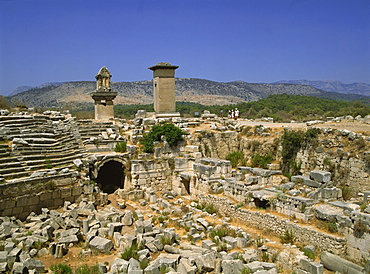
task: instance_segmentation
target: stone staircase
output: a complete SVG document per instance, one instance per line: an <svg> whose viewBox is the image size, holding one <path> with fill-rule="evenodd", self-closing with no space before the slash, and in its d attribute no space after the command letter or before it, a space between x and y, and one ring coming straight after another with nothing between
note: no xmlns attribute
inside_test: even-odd
<svg viewBox="0 0 370 274"><path fill-rule="evenodd" d="M96 152L113 151L115 145L118 141L123 140L121 134L120 136L119 127L112 122L114 121L97 121L90 119L84 120L78 120L76 123L80 137L81 142L83 143L87 151L92 152Z"/></svg>
<svg viewBox="0 0 370 274"><path fill-rule="evenodd" d="M8 182L13 183L18 181L22 181L40 176L55 175L63 171L64 176L69 170L74 168L73 161L78 158L80 158L85 151L77 129L74 123L73 119L62 116L36 115L21 115L17 116L0 116L0 183Z"/></svg>

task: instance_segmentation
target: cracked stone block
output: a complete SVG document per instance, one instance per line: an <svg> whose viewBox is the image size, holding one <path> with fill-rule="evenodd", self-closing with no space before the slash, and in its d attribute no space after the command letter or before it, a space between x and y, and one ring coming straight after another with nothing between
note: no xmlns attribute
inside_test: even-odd
<svg viewBox="0 0 370 274"><path fill-rule="evenodd" d="M329 182L331 179L331 173L327 171L319 171L315 170L317 171L311 171L310 174L310 178L311 178L321 183Z"/></svg>
<svg viewBox="0 0 370 274"><path fill-rule="evenodd" d="M113 244L111 240L97 236L90 241L89 245L91 249L94 249L104 253L108 253L113 247Z"/></svg>
<svg viewBox="0 0 370 274"><path fill-rule="evenodd" d="M244 267L242 261L240 260L223 260L221 263L222 268L223 272L221 273L228 274L236 274L241 273L241 271Z"/></svg>

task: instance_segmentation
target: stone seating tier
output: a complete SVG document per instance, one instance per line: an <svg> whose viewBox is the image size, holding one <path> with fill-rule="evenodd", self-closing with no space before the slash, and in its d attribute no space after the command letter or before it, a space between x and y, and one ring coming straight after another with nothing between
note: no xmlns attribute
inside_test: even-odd
<svg viewBox="0 0 370 274"><path fill-rule="evenodd" d="M39 155L59 153L68 152L72 151L78 153L80 152L80 149L78 144L74 144L72 145L67 147L53 148L53 149L42 147L41 148L37 147L19 147L18 150L22 155L28 155L37 158L35 157L39 157Z"/></svg>
<svg viewBox="0 0 370 274"><path fill-rule="evenodd" d="M24 176L22 177L17 178L13 179L8 179L7 182L9 184L19 183L23 183L27 182L30 183L35 182L39 182L41 178L42 179L46 179L43 177L32 177ZM71 177L76 176L76 171L71 171L71 172L60 174L52 175L48 175L47 178L48 180L62 178ZM56 171L58 172L62 169L60 169ZM63 168L65 168L64 166Z"/></svg>
<svg viewBox="0 0 370 274"><path fill-rule="evenodd" d="M77 150L67 150L63 152L57 152L43 153L36 155L29 155L21 156L21 160L24 161L30 161L43 160L46 158L52 159L55 158L63 158L71 156L78 157L75 155L79 155L81 151Z"/></svg>
<svg viewBox="0 0 370 274"><path fill-rule="evenodd" d="M10 162L8 162L0 163L0 170L5 169L11 168L14 167L18 167L22 166L22 163L17 160L18 159L14 159L18 161Z"/></svg>
<svg viewBox="0 0 370 274"><path fill-rule="evenodd" d="M16 157L3 157L5 158L0 157L0 164L6 163L17 162L18 160L18 158Z"/></svg>
<svg viewBox="0 0 370 274"><path fill-rule="evenodd" d="M0 169L0 175L2 176L6 174L9 174L21 172L25 171L25 167L21 166L17 166L19 167L12 167Z"/></svg>
<svg viewBox="0 0 370 274"><path fill-rule="evenodd" d="M5 174L1 174L0 176L4 178L4 179L8 181L12 179L25 177L29 177L31 174L31 172L29 171L24 171L20 172Z"/></svg>
<svg viewBox="0 0 370 274"><path fill-rule="evenodd" d="M35 164L43 164L43 163L55 165L57 164L61 164L64 162L69 161L69 163L74 162L72 161L78 158L83 156L81 155L83 154L76 154L72 155L58 158L54 158L50 157L52 155L49 155L46 157L42 159L38 160L25 161L24 163L28 166ZM47 161L48 161L48 163L44 162Z"/></svg>
<svg viewBox="0 0 370 274"><path fill-rule="evenodd" d="M10 153L8 152L0 152L0 159L3 158L10 156Z"/></svg>
<svg viewBox="0 0 370 274"><path fill-rule="evenodd" d="M43 163L44 164L29 166L27 166L27 169L34 171L36 170L45 169L51 169L48 167L52 166L52 169L55 169L56 167L61 168L69 167L73 167L73 160L77 159L75 158L71 159L60 159L57 161L51 161L50 163L46 164L44 160Z"/></svg>

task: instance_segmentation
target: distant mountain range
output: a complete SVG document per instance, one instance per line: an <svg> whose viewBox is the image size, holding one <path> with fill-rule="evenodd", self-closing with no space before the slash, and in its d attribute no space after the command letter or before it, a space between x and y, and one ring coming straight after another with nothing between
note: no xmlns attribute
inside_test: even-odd
<svg viewBox="0 0 370 274"><path fill-rule="evenodd" d="M370 85L365 83L359 82L357 82L349 84L345 84L339 81L328 80L322 81L297 80L292 80L286 81L282 80L284 81L279 81L274 83L278 84L283 83L287 83L303 85L307 85L326 91L331 92L335 92L345 94L358 94L368 96L370 96Z"/></svg>
<svg viewBox="0 0 370 274"><path fill-rule="evenodd" d="M176 78L176 101L183 101L200 103L206 105L218 105L233 104L244 102L255 101L267 97L272 94L280 94L284 93L294 95L303 95L312 96L330 99L351 100L369 98L370 92L370 85L363 83L344 84L337 81L309 81L305 80L295 81L281 81L269 84L249 83L242 81L227 82L226 83L194 78ZM21 102L25 103L29 106L42 107L47 107L67 105L71 105L71 103L94 103L89 94L94 91L96 86L95 82L91 81L77 81L75 82L56 82L46 83L37 87L18 87L8 98L14 102ZM118 92L118 97L114 100L115 104L146 104L153 103L153 94L152 81L139 81L135 82L112 82L112 90Z"/></svg>

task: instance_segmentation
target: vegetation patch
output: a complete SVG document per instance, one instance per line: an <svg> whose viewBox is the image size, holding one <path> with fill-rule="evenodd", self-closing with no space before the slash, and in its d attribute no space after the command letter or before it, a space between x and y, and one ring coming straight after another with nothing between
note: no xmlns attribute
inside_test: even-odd
<svg viewBox="0 0 370 274"><path fill-rule="evenodd" d="M292 244L292 246L295 242L296 238L293 232L291 231L293 230L287 229L283 235L280 235L280 240L282 244Z"/></svg>
<svg viewBox="0 0 370 274"><path fill-rule="evenodd" d="M244 158L244 153L241 151L236 151L231 153L226 156L226 160L229 160L231 165L233 168L237 167L238 164L241 163Z"/></svg>
<svg viewBox="0 0 370 274"><path fill-rule="evenodd" d="M254 154L251 159L251 167L257 167L261 168L266 169L268 168L268 164L271 164L273 160L273 156L269 153L268 154L264 156L257 153L258 154Z"/></svg>
<svg viewBox="0 0 370 274"><path fill-rule="evenodd" d="M201 203L202 204L197 204L196 208L206 212L210 214L213 214L218 212L218 211L217 207L213 204Z"/></svg>
<svg viewBox="0 0 370 274"><path fill-rule="evenodd" d="M115 146L114 152L115 150L115 152L124 153L127 151L127 143L125 142L118 142Z"/></svg>
<svg viewBox="0 0 370 274"><path fill-rule="evenodd" d="M51 270L53 274L72 274L72 270L69 266L62 264L55 264L50 267L50 271Z"/></svg>
<svg viewBox="0 0 370 274"><path fill-rule="evenodd" d="M152 153L154 149L154 142L161 142L162 140L162 136L164 136L166 140L170 147L175 147L179 142L183 141L183 136L185 133L179 128L172 124L166 123L165 123L161 125L154 125L148 134L144 134L143 138L140 142L143 146L143 148L144 152L148 153Z"/></svg>

